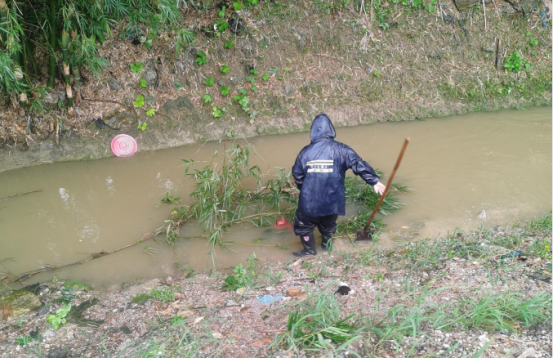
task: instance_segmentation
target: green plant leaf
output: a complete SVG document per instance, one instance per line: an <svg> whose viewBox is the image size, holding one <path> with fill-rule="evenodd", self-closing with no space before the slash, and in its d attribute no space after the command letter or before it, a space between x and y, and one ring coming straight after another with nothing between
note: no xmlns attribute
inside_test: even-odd
<svg viewBox="0 0 554 358"><path fill-rule="evenodd" d="M146 112L147 117L148 116L151 117L155 115L155 109L151 108Z"/></svg>
<svg viewBox="0 0 554 358"><path fill-rule="evenodd" d="M222 32L228 29L228 22L224 22L220 20L217 20L216 24L217 26L217 30Z"/></svg>
<svg viewBox="0 0 554 358"><path fill-rule="evenodd" d="M131 63L130 66L133 73L137 73L141 71L142 67L142 63L139 61L138 61L134 64Z"/></svg>
<svg viewBox="0 0 554 358"><path fill-rule="evenodd" d="M218 16L221 18L224 18L225 14L226 6L222 6L222 9L218 12Z"/></svg>
<svg viewBox="0 0 554 358"><path fill-rule="evenodd" d="M208 78L207 79L205 83L206 86L210 87L214 86L215 82L215 79L210 77Z"/></svg>
<svg viewBox="0 0 554 358"><path fill-rule="evenodd" d="M251 76L249 76L248 78L247 76L247 81L251 83L252 84L256 83L255 82L255 78Z"/></svg>
<svg viewBox="0 0 554 358"><path fill-rule="evenodd" d="M226 87L227 86L222 86L221 89L221 93L225 98L230 92L230 88Z"/></svg>
<svg viewBox="0 0 554 358"><path fill-rule="evenodd" d="M138 108L141 108L144 104L144 98L143 96L139 94L137 97L137 100L133 102L134 106Z"/></svg>
<svg viewBox="0 0 554 358"><path fill-rule="evenodd" d="M234 43L234 41L232 40L230 40L224 44L224 47L227 49L231 49L233 47Z"/></svg>
<svg viewBox="0 0 554 358"><path fill-rule="evenodd" d="M202 51L198 51L200 52L197 52L197 57L195 61L198 65L202 65L206 63L207 58L206 54Z"/></svg>
<svg viewBox="0 0 554 358"><path fill-rule="evenodd" d="M252 86L251 89L253 92L256 92L258 88L256 87L258 86Z"/></svg>
<svg viewBox="0 0 554 358"><path fill-rule="evenodd" d="M264 74L262 77L263 81L267 81L268 80L270 76L268 74Z"/></svg>
<svg viewBox="0 0 554 358"><path fill-rule="evenodd" d="M233 5L234 10L237 11L241 10L244 6L244 4L241 4L243 3L236 1L238 2L234 2Z"/></svg>
<svg viewBox="0 0 554 358"><path fill-rule="evenodd" d="M147 81L143 80L142 79L139 83L139 85L142 89L143 88L147 87L148 84Z"/></svg>
<svg viewBox="0 0 554 358"><path fill-rule="evenodd" d="M222 116L222 112L226 111L225 110L225 108L219 109L215 106L212 107L213 112L213 116L214 118L218 118Z"/></svg>
<svg viewBox="0 0 554 358"><path fill-rule="evenodd" d="M228 68L227 64L225 64L221 67L220 68L220 72L224 73L222 74L227 74L229 71L229 66Z"/></svg>
<svg viewBox="0 0 554 358"><path fill-rule="evenodd" d="M71 309L71 304L66 304L60 308L53 314L47 316L47 322L51 324L56 329L57 329L62 325L66 323L66 319L65 318L69 313Z"/></svg>
<svg viewBox="0 0 554 358"><path fill-rule="evenodd" d="M213 101L213 99L209 94L205 94L204 96L203 94L204 103L209 103Z"/></svg>
<svg viewBox="0 0 554 358"><path fill-rule="evenodd" d="M145 47L147 50L151 48L152 46L152 39L149 40L144 43Z"/></svg>

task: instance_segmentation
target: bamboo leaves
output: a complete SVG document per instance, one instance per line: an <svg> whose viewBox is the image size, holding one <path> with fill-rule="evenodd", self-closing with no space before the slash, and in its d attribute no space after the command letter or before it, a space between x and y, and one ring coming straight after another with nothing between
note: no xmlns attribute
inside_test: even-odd
<svg viewBox="0 0 554 358"><path fill-rule="evenodd" d="M237 146L227 150L220 156L215 155L210 164L200 169L195 169L193 160L182 160L186 163L185 176L192 178L196 183L190 197L195 201L186 210L188 216L197 219L213 247L217 245L223 245L223 235L232 225L242 222L248 222L258 225L270 225L272 217L290 214L290 209L282 209L280 205L290 197L288 193L282 197L277 197L285 192L284 185L290 184L290 180L280 179L276 181L269 181L264 188L261 184L263 175L259 167L249 165L251 150L249 146L243 147ZM256 186L254 190L248 190L242 186L245 179L254 180ZM260 208L261 203L270 203L274 210L269 214L266 207ZM285 190L293 190L291 186Z"/></svg>
<svg viewBox="0 0 554 358"><path fill-rule="evenodd" d="M181 1L167 0L152 1L148 0L138 0L134 1L114 0L91 1L85 0L45 0L41 1L21 0L0 0L0 92L6 93L9 98L19 98L22 107L27 107L27 98L30 94L28 72L38 76L42 73L33 56L35 44L43 44L48 57L48 70L48 77L47 86L52 89L56 89L56 72L61 72L63 76L62 83L66 91L68 117L72 115L74 94L82 85L82 68L87 67L94 76L98 76L109 61L98 56L98 42L103 43L111 33L110 27L120 22L123 18L127 18L125 29L134 30L144 25L148 25L153 32L169 25L176 26L179 18ZM195 35L187 29L180 31L181 47L190 45Z"/></svg>

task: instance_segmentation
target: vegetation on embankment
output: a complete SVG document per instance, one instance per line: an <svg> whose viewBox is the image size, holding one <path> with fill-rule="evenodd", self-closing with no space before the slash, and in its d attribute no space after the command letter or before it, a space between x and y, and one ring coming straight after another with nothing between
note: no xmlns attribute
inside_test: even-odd
<svg viewBox="0 0 554 358"><path fill-rule="evenodd" d="M324 110L338 126L439 116L472 111L485 111L551 103L551 22L548 8L541 2L525 0L520 2L489 1L483 9L479 2L464 9L459 2L431 0L430 4L419 0L342 1L322 0L305 2L287 1L158 1L138 8L126 6L127 2L99 1L98 8L52 0L59 28L53 32L45 18L43 31L29 32L38 20L20 13L32 2L23 1L0 3L0 17L10 13L11 24L22 23L28 39L22 36L2 37L3 48L20 52L4 59L9 70L0 78L5 105L0 114L0 135L3 147L12 157L0 161L0 170L60 160L92 159L110 155L109 142L115 134L127 133L137 137L141 151L221 138L292 132L306 130L315 114ZM56 59L59 76L53 79L51 67L47 75L46 64L50 64ZM35 60L16 64L22 50L27 57L34 53ZM7 46L9 40L24 43L30 39L35 46ZM26 106L15 99L23 93L27 99ZM47 33L59 41L47 42ZM67 76L67 62L72 72ZM9 28L17 36L17 28Z"/></svg>
<svg viewBox="0 0 554 358"><path fill-rule="evenodd" d="M152 356L209 357L273 357L348 356L373 357L392 356L415 357L517 357L521 355L540 357L551 356L552 283L552 218L550 214L539 220L522 225L484 229L469 233L457 231L446 237L409 244L390 250L383 250L373 245L354 253L320 254L316 259L261 265L254 255L231 272L210 271L202 273L186 270L180 274L111 292L88 291L90 287L50 282L30 286L44 304L42 308L8 319L0 328L0 358L20 354L38 356L145 357ZM259 302L266 295L283 297L270 304ZM340 285L347 285L352 290L345 296L335 292ZM2 306L3 315L11 316L9 310Z"/></svg>

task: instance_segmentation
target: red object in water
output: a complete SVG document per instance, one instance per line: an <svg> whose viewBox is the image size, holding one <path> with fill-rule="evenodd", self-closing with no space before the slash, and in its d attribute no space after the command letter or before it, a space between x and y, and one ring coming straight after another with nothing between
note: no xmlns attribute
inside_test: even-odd
<svg viewBox="0 0 554 358"><path fill-rule="evenodd" d="M282 218L280 219L278 219L276 223L273 225L273 229L281 230L286 229L291 229L292 227L291 223L286 220L287 219Z"/></svg>
<svg viewBox="0 0 554 358"><path fill-rule="evenodd" d="M126 157L131 156L137 152L138 146L134 138L128 135L124 134L120 134L113 138L111 142L111 149L114 154L119 157Z"/></svg>

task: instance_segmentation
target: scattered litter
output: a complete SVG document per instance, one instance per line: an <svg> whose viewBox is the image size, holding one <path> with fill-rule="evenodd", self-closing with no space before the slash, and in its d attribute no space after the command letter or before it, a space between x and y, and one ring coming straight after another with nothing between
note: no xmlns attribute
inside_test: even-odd
<svg viewBox="0 0 554 358"><path fill-rule="evenodd" d="M281 218L282 219L278 219L274 225L273 224L272 228L277 230L292 229L292 225L287 219Z"/></svg>
<svg viewBox="0 0 554 358"><path fill-rule="evenodd" d="M243 295L245 293L246 289L245 287L241 287L237 289L236 292L241 295Z"/></svg>
<svg viewBox="0 0 554 358"><path fill-rule="evenodd" d="M348 286L344 285L341 285L335 293L340 293L342 295L348 295L351 290Z"/></svg>
<svg viewBox="0 0 554 358"><path fill-rule="evenodd" d="M527 257L523 256L523 252L521 251L513 251L515 252L510 252L509 254L501 256L501 259L510 258L516 258L523 261L527 260Z"/></svg>
<svg viewBox="0 0 554 358"><path fill-rule="evenodd" d="M250 344L248 344L252 347L256 347L257 348L261 347L266 344L273 342L273 339L267 338L262 338L264 339L253 342Z"/></svg>
<svg viewBox="0 0 554 358"><path fill-rule="evenodd" d="M301 288L291 288L286 290L287 295L291 296L292 297L296 297L306 295L306 293L304 290L303 292Z"/></svg>
<svg viewBox="0 0 554 358"><path fill-rule="evenodd" d="M131 156L137 152L138 146L134 138L125 134L121 134L114 137L111 142L111 149L114 155L121 157L126 157Z"/></svg>
<svg viewBox="0 0 554 358"><path fill-rule="evenodd" d="M258 302L269 304L280 300L283 299L283 296L275 296L267 295L258 299Z"/></svg>
<svg viewBox="0 0 554 358"><path fill-rule="evenodd" d="M239 306L239 304L233 300L227 300L224 305L226 307L232 307Z"/></svg>
<svg viewBox="0 0 554 358"><path fill-rule="evenodd" d="M299 259L293 263L288 266L290 267L294 267L298 265L302 262L302 259Z"/></svg>

